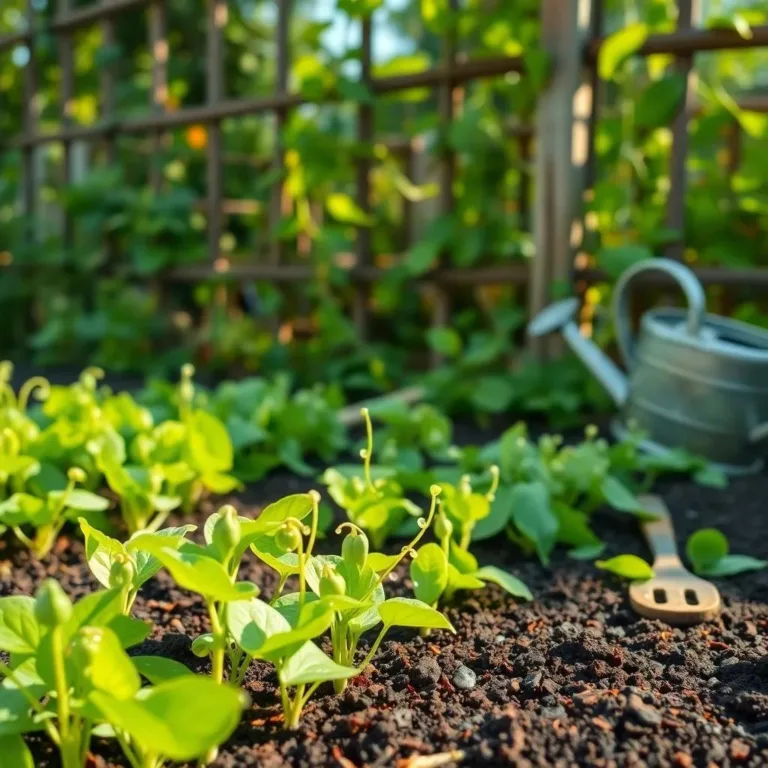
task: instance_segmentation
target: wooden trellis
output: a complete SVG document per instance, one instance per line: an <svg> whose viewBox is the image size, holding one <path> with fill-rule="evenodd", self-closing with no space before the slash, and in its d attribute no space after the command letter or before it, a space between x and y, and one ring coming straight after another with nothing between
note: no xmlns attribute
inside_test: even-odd
<svg viewBox="0 0 768 768"><path fill-rule="evenodd" d="M268 252L236 264L220 257L219 246L226 210L238 210L238 201L224 200L225 155L221 129L223 119L251 115L274 115L277 151L265 164L281 171L280 136L290 111L309 101L304 95L289 91L291 60L289 28L293 9L292 0L277 0L277 78L272 95L228 100L224 80L224 31L228 10L228 0L207 0L206 104L165 112L168 54L166 0L110 0L73 10L70 0L58 0L57 14L46 30L56 38L61 75L62 120L60 130L41 132L37 114L38 71L34 47L42 19L28 0L26 31L0 37L0 53L24 44L31 52L24 76L23 135L0 138L0 149L21 150L25 213L34 214L38 197L33 166L35 148L54 142L63 145L65 179L71 179L71 150L74 141L100 142L106 149L106 161L114 161L116 138L126 135L147 136L149 156L159 153L163 131L200 124L208 128L206 211L209 259L205 264L173 269L163 276L174 281L197 281L226 273L228 279L297 283L315 278L311 264L286 263L280 241L274 240ZM451 268L443 264L417 280L431 292L432 321L437 327L449 322L451 291L461 287L495 284L527 285L531 312L547 303L552 282L588 283L603 276L574 259L579 243L579 215L583 194L594 182L594 143L598 104L597 58L603 41L602 0L541 0L542 40L554 63L550 82L540 100L535 126L513 128L524 157L534 156L535 199L531 213L537 257L532 262L481 268ZM123 13L135 8L148 8L148 40L153 62L151 100L145 116L121 117L115 113L115 78L109 65L101 74L101 113L96 125L73 125L67 110L74 92L73 39L76 31L100 24L108 44ZM526 72L522 56L467 58L459 54L460 42L453 31L445 38L440 64L419 73L382 77L373 76L371 45L375 16L361 20L361 81L373 95L391 94L417 87L436 88L441 119L453 118L456 90L472 80ZM753 28L748 39L729 29L704 29L694 26L696 0L680 0L677 31L650 35L636 55L670 54L676 57L678 70L689 76L696 52L768 46L768 25ZM666 223L672 228L682 230L686 181L685 167L690 93L674 122ZM348 270L356 290L352 316L364 336L370 316L369 287L387 271L374 265L370 229L359 227L354 264ZM699 277L708 284L768 286L768 270L698 269ZM440 158L440 213L452 210L455 156L447 149ZM357 161L356 202L364 212L370 211L370 161L364 156ZM367 145L375 139L372 105L359 104L356 139ZM269 222L273 228L281 218L281 189L276 183L269 205ZM156 190L162 185L159 164L151 162L150 183ZM754 98L743 105L750 110L768 111L767 99ZM521 184L520 208L528 210L527 183ZM412 156L412 145L395 140L408 159ZM72 237L72 221L64 221L65 242ZM667 255L679 258L681 249L674 244ZM341 100L340 94L330 94L322 103Z"/></svg>

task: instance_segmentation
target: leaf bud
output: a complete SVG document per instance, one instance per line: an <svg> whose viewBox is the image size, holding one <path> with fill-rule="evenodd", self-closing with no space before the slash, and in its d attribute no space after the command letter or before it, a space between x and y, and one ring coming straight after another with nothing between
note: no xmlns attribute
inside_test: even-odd
<svg viewBox="0 0 768 768"><path fill-rule="evenodd" d="M72 614L72 603L58 582L53 579L46 579L41 586L37 593L35 603L35 615L39 623L50 628L54 628L67 622Z"/></svg>
<svg viewBox="0 0 768 768"><path fill-rule="evenodd" d="M319 586L320 597L338 596L346 594L346 582L344 578L336 569L333 565L326 563L322 570Z"/></svg>

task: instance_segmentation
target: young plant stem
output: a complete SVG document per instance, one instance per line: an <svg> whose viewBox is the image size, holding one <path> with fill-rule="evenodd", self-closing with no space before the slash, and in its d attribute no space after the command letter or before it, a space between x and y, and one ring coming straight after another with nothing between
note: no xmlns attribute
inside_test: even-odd
<svg viewBox="0 0 768 768"><path fill-rule="evenodd" d="M287 574L281 574L280 575L278 584L274 595L269 604L273 606L280 597L281 595L288 577Z"/></svg>
<svg viewBox="0 0 768 768"><path fill-rule="evenodd" d="M38 716L40 716L48 735L56 746L60 746L61 741L59 732L49 719L46 718L46 712L40 701L30 694L23 682L18 678L13 670L0 661L0 674L9 679L13 682Z"/></svg>
<svg viewBox="0 0 768 768"><path fill-rule="evenodd" d="M361 670L364 670L366 666L370 663L384 638L389 627L385 625L380 632L371 648L361 664L357 667Z"/></svg>
<svg viewBox="0 0 768 768"><path fill-rule="evenodd" d="M78 725L79 717L74 723L71 718L69 687L66 677L66 673L64 653L64 644L61 626L52 629L51 637L57 712L62 768L82 768L81 751L81 735Z"/></svg>
<svg viewBox="0 0 768 768"><path fill-rule="evenodd" d="M373 428L368 408L362 408L361 413L365 421L366 433L366 448L360 453L364 461L364 476L366 485L369 490L375 492L375 487L372 480L371 467L373 448Z"/></svg>
<svg viewBox="0 0 768 768"><path fill-rule="evenodd" d="M214 601L207 601L207 606L209 614L212 634L214 640L212 652L212 679L219 684L223 684L224 670L224 665L226 638L220 619L216 605Z"/></svg>

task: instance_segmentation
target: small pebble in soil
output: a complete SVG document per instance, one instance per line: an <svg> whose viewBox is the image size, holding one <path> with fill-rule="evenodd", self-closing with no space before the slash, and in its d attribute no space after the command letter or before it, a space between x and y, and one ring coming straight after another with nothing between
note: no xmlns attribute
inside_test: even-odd
<svg viewBox="0 0 768 768"><path fill-rule="evenodd" d="M452 679L453 685L460 689L467 690L473 689L478 679L476 673L464 665L460 665L454 674Z"/></svg>
<svg viewBox="0 0 768 768"><path fill-rule="evenodd" d="M409 674L410 679L413 686L418 689L424 689L436 685L440 678L442 673L440 667L435 659L430 656L423 656L415 666L410 669Z"/></svg>
<svg viewBox="0 0 768 768"><path fill-rule="evenodd" d="M529 673L525 678L523 682L523 688L528 691L535 691L540 687L543 675L540 671Z"/></svg>
<svg viewBox="0 0 768 768"><path fill-rule="evenodd" d="M506 637L506 636L502 634L497 634L494 640L496 644L501 644L505 642L507 638Z"/></svg>
<svg viewBox="0 0 768 768"><path fill-rule="evenodd" d="M638 724L651 727L659 725L662 720L661 714L654 708L645 704L637 694L631 694L628 699L627 704L627 711Z"/></svg>

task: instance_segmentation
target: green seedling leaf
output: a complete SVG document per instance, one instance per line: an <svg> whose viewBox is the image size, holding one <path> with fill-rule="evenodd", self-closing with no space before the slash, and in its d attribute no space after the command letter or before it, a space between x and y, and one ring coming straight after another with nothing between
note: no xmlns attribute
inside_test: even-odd
<svg viewBox="0 0 768 768"><path fill-rule="evenodd" d="M426 629L445 629L455 633L453 626L443 614L421 601L408 598L392 598L385 601L378 606L378 611L382 621L386 627L399 626Z"/></svg>
<svg viewBox="0 0 768 768"><path fill-rule="evenodd" d="M42 630L36 618L34 609L35 603L34 598L23 596L0 597L0 650L15 654L35 654L42 634Z"/></svg>
<svg viewBox="0 0 768 768"><path fill-rule="evenodd" d="M754 35L748 20L742 13L735 12L728 15L718 15L708 18L706 22L706 27L712 29L720 28L734 30L744 39L751 39Z"/></svg>
<svg viewBox="0 0 768 768"><path fill-rule="evenodd" d="M471 575L485 582L490 582L496 584L512 595L529 601L533 601L533 596L528 588L521 580L505 571L494 566L484 566Z"/></svg>
<svg viewBox="0 0 768 768"><path fill-rule="evenodd" d="M66 499L65 506L71 509L84 512L100 512L106 510L109 506L109 500L96 494L80 489L75 489L66 494ZM61 492L51 492L52 496Z"/></svg>
<svg viewBox="0 0 768 768"><path fill-rule="evenodd" d="M512 520L520 532L527 539L533 544L539 557L543 564L548 565L549 561L549 555L555 543L559 528L559 523L551 509L548 488L540 481L528 483L520 483L515 486L512 493Z"/></svg>
<svg viewBox="0 0 768 768"><path fill-rule="evenodd" d="M89 524L84 518L80 517L78 521L85 540L85 552L88 565L93 575L102 586L108 589L110 585L109 577L115 556L119 554L126 554L126 548L121 542L106 535Z"/></svg>
<svg viewBox="0 0 768 768"><path fill-rule="evenodd" d="M219 562L206 554L190 549L175 550L167 547L157 540L142 537L136 539L137 545L153 554L171 574L179 586L190 591L203 595L206 599L227 602L242 600L254 597L259 593L258 586L249 582L240 582L233 584L227 571Z"/></svg>
<svg viewBox="0 0 768 768"><path fill-rule="evenodd" d="M16 734L4 735L0 734L0 768L35 768L34 759L27 745L21 736Z"/></svg>
<svg viewBox="0 0 768 768"><path fill-rule="evenodd" d="M193 460L197 467L207 472L227 472L233 467L234 453L231 440L224 424L212 414L202 410L196 410L190 418L188 425L188 447Z"/></svg>
<svg viewBox="0 0 768 768"><path fill-rule="evenodd" d="M649 27L643 23L635 23L624 27L604 40L600 48L598 59L598 71L601 78L605 80L610 80L614 78L622 64L633 54L641 48L649 33Z"/></svg>
<svg viewBox="0 0 768 768"><path fill-rule="evenodd" d="M400 554L389 555L377 552L368 554L367 564L371 569L378 573L385 571L392 567L400 558Z"/></svg>
<svg viewBox="0 0 768 768"><path fill-rule="evenodd" d="M434 543L429 543L419 549L417 555L410 563L410 575L413 582L414 593L417 598L427 604L436 603L447 587L448 581L448 561L442 548Z"/></svg>
<svg viewBox="0 0 768 768"><path fill-rule="evenodd" d="M686 546L686 554L696 573L701 573L714 565L729 554L729 544L727 538L719 530L712 528L706 528L697 531L689 537Z"/></svg>
<svg viewBox="0 0 768 768"><path fill-rule="evenodd" d="M42 725L30 712L30 706L27 697L17 688L12 688L0 685L0 744L3 737L11 735L32 732L42 729ZM48 690L46 685L28 685L26 691L36 698L42 697Z"/></svg>
<svg viewBox="0 0 768 768"><path fill-rule="evenodd" d="M245 703L243 693L230 686L218 684L206 677L187 675L141 690L133 699L121 700L102 692L92 693L90 700L102 714L107 722L130 735L145 753L160 755L176 761L187 761L203 756L231 736L238 723Z"/></svg>
<svg viewBox="0 0 768 768"><path fill-rule="evenodd" d="M702 575L710 577L723 577L737 575L744 572L760 570L768 566L768 561L759 559L746 555L727 555L698 573Z"/></svg>
<svg viewBox="0 0 768 768"><path fill-rule="evenodd" d="M88 627L73 639L68 658L68 675L70 679L80 678L83 689L91 691L102 691L117 699L130 699L142 688L139 674L132 662L123 649L118 637L108 628L94 628ZM89 650L87 655L78 651L83 636L87 638Z"/></svg>
<svg viewBox="0 0 768 768"><path fill-rule="evenodd" d="M109 629L117 636L123 648L130 648L140 644L146 639L151 631L152 627L150 623L130 617L122 615L116 615L108 624Z"/></svg>
<svg viewBox="0 0 768 768"><path fill-rule="evenodd" d="M285 497L265 507L255 521L251 521L252 527L247 531L243 531L243 535L250 533L258 533L273 530L290 518L302 520L309 515L313 507L313 503L309 494L293 494Z"/></svg>
<svg viewBox="0 0 768 768"><path fill-rule="evenodd" d="M468 551L461 548L455 541L451 541L448 560L454 566L463 574L473 573L478 570L479 566L477 559Z"/></svg>
<svg viewBox="0 0 768 768"><path fill-rule="evenodd" d="M460 572L456 567L449 563L448 566L448 583L446 593L447 595L459 590L470 590L481 589L485 587L485 582L481 580L475 575L470 573L466 574Z"/></svg>
<svg viewBox="0 0 768 768"><path fill-rule="evenodd" d="M187 534L193 532L198 528L194 525L188 524L183 526L166 528L153 533L146 533L135 535L126 542L125 548L133 556L136 570L133 586L135 590L139 588L162 569L162 563L150 552L136 548L135 541L138 535L142 536L144 541L150 540L157 541L167 548L177 549L185 544Z"/></svg>
<svg viewBox="0 0 768 768"><path fill-rule="evenodd" d="M267 639L278 634L289 633L292 628L287 619L277 610L263 601L255 599L244 601L235 601L228 605L226 615L228 629L240 648L252 656L257 656L262 646Z"/></svg>
<svg viewBox="0 0 768 768"><path fill-rule="evenodd" d="M593 560L598 557L604 552L606 547L605 543L601 541L597 543L574 548L568 551L568 556L577 560Z"/></svg>
<svg viewBox="0 0 768 768"><path fill-rule="evenodd" d="M170 680L193 674L185 665L172 659L158 656L136 656L131 658L139 674L154 685L157 685Z"/></svg>
<svg viewBox="0 0 768 768"><path fill-rule="evenodd" d="M498 488L495 495L495 500L491 503L489 514L478 521L472 530L471 541L480 541L493 537L502 531L509 523L513 508L513 486L506 485Z"/></svg>
<svg viewBox="0 0 768 768"><path fill-rule="evenodd" d="M695 472L693 478L696 483L703 486L719 489L725 489L728 485L728 477L723 471L709 464Z"/></svg>
<svg viewBox="0 0 768 768"><path fill-rule="evenodd" d="M621 555L605 560L596 561L595 566L602 570L606 570L619 576L631 580L647 580L654 577L654 571L648 563L635 555L628 554Z"/></svg>
<svg viewBox="0 0 768 768"><path fill-rule="evenodd" d="M686 88L686 77L682 73L672 71L656 81L651 83L642 93L636 105L635 118L638 126L642 128L651 129L667 125L674 117L682 104Z"/></svg>
<svg viewBox="0 0 768 768"><path fill-rule="evenodd" d="M605 502L615 509L622 512L638 515L642 517L654 517L640 503L635 496L622 482L612 475L606 475L601 484L601 491L604 498Z"/></svg>
<svg viewBox="0 0 768 768"><path fill-rule="evenodd" d="M291 686L321 682L347 679L360 673L356 668L339 665L322 652L312 641L308 641L285 661L278 673L281 683L285 686Z"/></svg>

